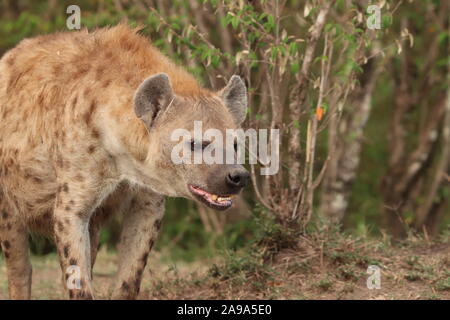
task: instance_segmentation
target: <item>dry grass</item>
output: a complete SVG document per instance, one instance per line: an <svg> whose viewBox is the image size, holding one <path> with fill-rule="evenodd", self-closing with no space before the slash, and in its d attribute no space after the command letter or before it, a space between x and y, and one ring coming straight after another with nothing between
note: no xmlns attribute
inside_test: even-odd
<svg viewBox="0 0 450 320"><path fill-rule="evenodd" d="M162 277L156 280L160 284L142 294L142 298L151 299L320 299L450 299L450 244L425 242L418 239L411 239L400 246L388 246L378 241L365 241L342 237L338 239L321 239L301 238L295 249L284 249L277 253L271 261L258 260L247 255L229 257L223 264L210 268L209 273L201 276L166 278ZM381 290L368 290L366 282L369 275L366 273L368 265L378 265L381 269Z"/></svg>
<svg viewBox="0 0 450 320"><path fill-rule="evenodd" d="M144 276L140 299L450 299L450 244L446 242L429 242L419 239L411 239L401 245L391 246L379 241L371 241L341 236L317 235L301 238L295 243L268 254L268 243L257 252L250 254L246 252L234 253L217 259L192 263L176 262L167 262L167 255L157 252L149 260L150 269ZM34 276L33 281L33 299L64 299L61 287L59 266L55 255L49 255L45 257L33 257ZM113 283L116 266L116 254L102 250L94 270L94 286L97 298L104 299L108 297L109 286ZM381 269L381 290L368 290L366 284L368 265L378 265ZM0 299L7 299L6 271L3 260L0 260Z"/></svg>

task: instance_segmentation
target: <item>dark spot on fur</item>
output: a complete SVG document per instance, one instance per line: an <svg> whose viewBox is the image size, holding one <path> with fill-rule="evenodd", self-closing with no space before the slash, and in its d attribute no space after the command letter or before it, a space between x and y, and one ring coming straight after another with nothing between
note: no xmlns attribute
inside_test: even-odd
<svg viewBox="0 0 450 320"><path fill-rule="evenodd" d="M122 288L127 291L129 291L130 287L128 283L125 281L123 281L122 284Z"/></svg>
<svg viewBox="0 0 450 320"><path fill-rule="evenodd" d="M64 257L67 258L68 258L69 252L69 246L67 245L65 245L63 249Z"/></svg>
<svg viewBox="0 0 450 320"><path fill-rule="evenodd" d="M72 258L69 260L69 264L72 266L77 265L77 260L73 258Z"/></svg>
<svg viewBox="0 0 450 320"><path fill-rule="evenodd" d="M2 217L3 219L7 219L8 217L8 216L7 212L3 211L2 213Z"/></svg>
<svg viewBox="0 0 450 320"><path fill-rule="evenodd" d="M135 290L136 293L139 293L140 285L140 278L138 277L137 276L134 282Z"/></svg>
<svg viewBox="0 0 450 320"><path fill-rule="evenodd" d="M95 75L97 83L99 80L100 82L100 80L102 76L105 71L105 70L104 66L99 66L96 70L96 75Z"/></svg>
<svg viewBox="0 0 450 320"><path fill-rule="evenodd" d="M58 194L55 199L56 201L56 205L58 208L61 204L61 198Z"/></svg>
<svg viewBox="0 0 450 320"><path fill-rule="evenodd" d="M10 255L9 254L7 251L4 251L4 255L6 259L8 259Z"/></svg>
<svg viewBox="0 0 450 320"><path fill-rule="evenodd" d="M77 182L81 182L85 180L84 179L82 175L81 174L77 174L74 178L74 180L79 181Z"/></svg>
<svg viewBox="0 0 450 320"><path fill-rule="evenodd" d="M57 224L57 228L59 232L62 232L64 229L63 223L60 221L58 221Z"/></svg>
<svg viewBox="0 0 450 320"><path fill-rule="evenodd" d="M111 84L112 80L110 79L105 80L102 84L103 88L106 88Z"/></svg>
<svg viewBox="0 0 450 320"><path fill-rule="evenodd" d="M67 183L64 183L63 187L62 185L62 190L67 193L69 191L69 187L68 187Z"/></svg>
<svg viewBox="0 0 450 320"><path fill-rule="evenodd" d="M57 165L59 168L63 168L64 163L63 159L61 155L58 155L57 158Z"/></svg>
<svg viewBox="0 0 450 320"><path fill-rule="evenodd" d="M15 62L15 58L12 56L6 61L8 65L9 66L11 66L9 67L13 66L14 62Z"/></svg>
<svg viewBox="0 0 450 320"><path fill-rule="evenodd" d="M141 260L142 264L144 265L146 264L149 253L150 252L146 252L142 255Z"/></svg>
<svg viewBox="0 0 450 320"><path fill-rule="evenodd" d="M84 92L84 96L87 98L90 94L91 92L91 88L89 87L87 87Z"/></svg>
<svg viewBox="0 0 450 320"><path fill-rule="evenodd" d="M71 209L71 207L70 206L66 206L65 209L66 211L70 211Z"/></svg>
<svg viewBox="0 0 450 320"><path fill-rule="evenodd" d="M4 240L6 241L3 241L3 245L6 250L10 248L10 242L8 240Z"/></svg>
<svg viewBox="0 0 450 320"><path fill-rule="evenodd" d="M72 102L72 107L75 108L78 100L78 98L79 97L75 96Z"/></svg>
<svg viewBox="0 0 450 320"><path fill-rule="evenodd" d="M33 181L38 184L41 184L42 183L42 179L38 177L33 177Z"/></svg>
<svg viewBox="0 0 450 320"><path fill-rule="evenodd" d="M62 67L61 65L56 65L53 69L53 75L58 76L60 76Z"/></svg>
<svg viewBox="0 0 450 320"><path fill-rule="evenodd" d="M159 219L156 220L154 225L157 231L159 231L161 227L162 221Z"/></svg>
<svg viewBox="0 0 450 320"><path fill-rule="evenodd" d="M98 130L97 129L93 129L92 132L92 136L94 139L98 139L100 138L100 134Z"/></svg>
<svg viewBox="0 0 450 320"><path fill-rule="evenodd" d="M94 145L90 145L88 148L88 150L87 150L89 154L91 154L95 151L96 147Z"/></svg>
<svg viewBox="0 0 450 320"><path fill-rule="evenodd" d="M7 226L7 230L11 230L12 228L12 227L11 223L7 223L6 228Z"/></svg>
<svg viewBox="0 0 450 320"><path fill-rule="evenodd" d="M77 69L77 70L73 75L73 79L76 79L82 76L88 71L88 67L86 66L82 66Z"/></svg>
<svg viewBox="0 0 450 320"><path fill-rule="evenodd" d="M152 238L149 242L149 250L152 250L154 244L154 240Z"/></svg>
<svg viewBox="0 0 450 320"><path fill-rule="evenodd" d="M126 49L125 50L131 51L136 48L134 42L131 41L127 38L125 37L121 39L120 43L122 48Z"/></svg>
<svg viewBox="0 0 450 320"><path fill-rule="evenodd" d="M92 117L96 107L96 99L92 100L88 111L85 113L84 117L85 123L89 125L91 123Z"/></svg>
<svg viewBox="0 0 450 320"><path fill-rule="evenodd" d="M164 202L164 198L159 199L156 203L156 207L157 205L158 207L162 205Z"/></svg>

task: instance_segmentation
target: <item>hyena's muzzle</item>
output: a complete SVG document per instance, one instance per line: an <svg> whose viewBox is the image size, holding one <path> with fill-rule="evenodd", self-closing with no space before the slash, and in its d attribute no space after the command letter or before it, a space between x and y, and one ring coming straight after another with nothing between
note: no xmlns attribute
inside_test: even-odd
<svg viewBox="0 0 450 320"><path fill-rule="evenodd" d="M190 191L194 196L195 198L209 207L218 210L224 210L230 208L233 202L233 196L237 194L247 185L249 178L249 173L242 165L221 165L212 170L208 175L205 187L197 185L191 184L188 185Z"/></svg>

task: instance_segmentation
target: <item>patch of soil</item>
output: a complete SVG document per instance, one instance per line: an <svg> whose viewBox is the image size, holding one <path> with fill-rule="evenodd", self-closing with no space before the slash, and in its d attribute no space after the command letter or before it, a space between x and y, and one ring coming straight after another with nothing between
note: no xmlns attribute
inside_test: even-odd
<svg viewBox="0 0 450 320"><path fill-rule="evenodd" d="M192 263L178 262L167 262L165 255L157 252L153 254L149 260L149 267L145 273L139 299L409 299L450 299L450 243L409 242L398 246L389 246L377 241L363 241L343 237L339 239L312 239L302 238L296 248L284 249L273 256L271 261L265 261L242 254L230 257ZM57 257L53 254L42 257L32 257L33 278L32 299L66 299L61 283L61 274ZM101 249L94 270L94 288L97 299L107 299L114 280L116 269L116 254ZM367 289L368 265L378 266L380 270L381 289ZM0 299L8 299L6 269L3 258L0 258Z"/></svg>

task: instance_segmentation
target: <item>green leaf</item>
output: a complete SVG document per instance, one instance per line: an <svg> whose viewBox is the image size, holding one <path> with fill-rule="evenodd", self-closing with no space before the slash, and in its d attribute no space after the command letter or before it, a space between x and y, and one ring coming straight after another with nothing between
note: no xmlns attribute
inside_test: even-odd
<svg viewBox="0 0 450 320"><path fill-rule="evenodd" d="M238 16L234 16L234 18L233 16L231 20L231 24L233 28L233 29L237 29L237 28L239 25L240 20Z"/></svg>
<svg viewBox="0 0 450 320"><path fill-rule="evenodd" d="M298 62L295 62L291 64L291 71L294 75L295 74L299 71L300 66Z"/></svg>

